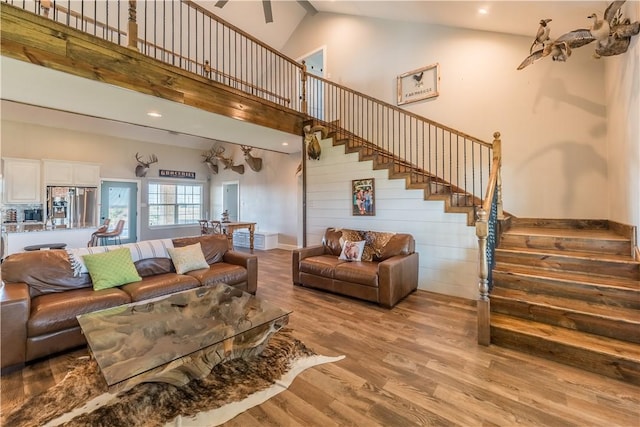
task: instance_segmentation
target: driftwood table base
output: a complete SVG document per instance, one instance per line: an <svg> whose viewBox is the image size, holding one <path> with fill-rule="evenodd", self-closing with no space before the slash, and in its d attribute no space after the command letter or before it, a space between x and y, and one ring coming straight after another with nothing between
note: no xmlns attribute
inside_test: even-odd
<svg viewBox="0 0 640 427"><path fill-rule="evenodd" d="M96 360L111 392L125 391L142 382L166 382L180 387L193 379L205 377L216 364L237 358L248 358L259 354L267 344L270 337L288 323L289 312L273 306L251 295L223 284L199 288L136 304L127 305L78 316L78 319L93 356Z"/></svg>

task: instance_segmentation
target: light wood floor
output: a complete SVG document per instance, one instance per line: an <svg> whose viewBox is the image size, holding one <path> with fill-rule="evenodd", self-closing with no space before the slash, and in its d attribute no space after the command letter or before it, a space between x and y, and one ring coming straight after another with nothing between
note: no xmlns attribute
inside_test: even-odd
<svg viewBox="0 0 640 427"><path fill-rule="evenodd" d="M291 252L281 250L255 251L259 256L259 296L293 311L289 325L303 342L320 354L347 356L343 361L313 368L300 375L288 390L235 418L227 426L327 426L340 425L363 426L459 425L464 426L640 426L640 388L595 374L494 346L484 347L476 345L475 303L418 290L390 311L369 303L291 285ZM75 352L29 366L24 371L1 378L2 412L19 404L27 396L38 393L63 377L71 359L85 352Z"/></svg>

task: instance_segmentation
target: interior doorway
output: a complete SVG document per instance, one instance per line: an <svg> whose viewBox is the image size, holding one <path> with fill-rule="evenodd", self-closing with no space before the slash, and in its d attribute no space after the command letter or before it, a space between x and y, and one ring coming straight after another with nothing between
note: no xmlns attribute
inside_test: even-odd
<svg viewBox="0 0 640 427"><path fill-rule="evenodd" d="M239 222L239 181L231 181L229 182L222 182L223 212L227 211L229 215L229 220L232 222Z"/></svg>
<svg viewBox="0 0 640 427"><path fill-rule="evenodd" d="M320 120L324 120L324 104L325 100L324 91L324 85L313 79L307 81L307 88L306 92L307 96L309 115ZM307 72L308 73L325 79L325 51L326 47L323 46L318 49L299 58L299 62L305 61Z"/></svg>
<svg viewBox="0 0 640 427"><path fill-rule="evenodd" d="M138 183L129 181L101 181L101 197L100 220L101 224L106 218L110 218L110 229L114 228L120 219L125 220L123 232L120 236L121 243L133 243L137 241L137 211Z"/></svg>

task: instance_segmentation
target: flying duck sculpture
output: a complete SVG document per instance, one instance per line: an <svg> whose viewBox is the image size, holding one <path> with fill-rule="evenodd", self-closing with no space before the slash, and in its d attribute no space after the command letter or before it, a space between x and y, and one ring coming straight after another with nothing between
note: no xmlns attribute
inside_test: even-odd
<svg viewBox="0 0 640 427"><path fill-rule="evenodd" d="M540 44L544 49L545 42L550 40L549 33L550 35L550 26L547 24L553 20L551 19L542 19L536 35L534 40L530 48L530 54L532 53L535 46Z"/></svg>
<svg viewBox="0 0 640 427"><path fill-rule="evenodd" d="M620 9L626 0L611 2L603 14L603 19L598 19L596 12L587 17L593 21L590 29L577 29L564 34L554 41L537 43L538 34L531 48L541 43L543 47L533 52L516 68L520 70L547 56L551 56L552 60L563 62L570 57L572 49L578 48L597 40L594 57L609 56L617 55L626 52L630 43L631 37L640 33L640 22L631 23L629 19L623 21ZM544 21L540 20L541 27L537 30L539 35Z"/></svg>

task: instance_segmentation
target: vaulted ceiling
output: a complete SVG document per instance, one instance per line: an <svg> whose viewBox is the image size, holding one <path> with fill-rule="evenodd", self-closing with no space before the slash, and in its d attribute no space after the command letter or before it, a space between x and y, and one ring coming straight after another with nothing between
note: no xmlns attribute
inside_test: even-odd
<svg viewBox="0 0 640 427"><path fill-rule="evenodd" d="M2 118L7 119L102 133L109 135L207 149L214 139L231 142L252 140L261 141L262 147L288 153L299 151L301 137L270 130L209 113L190 111L190 115L200 118L199 123L207 123L184 129L184 110L188 107L129 91L110 88L109 97L116 97L111 104L130 107L131 111L123 109L118 116L107 116L112 120L100 120L100 111L95 111L93 100L86 97L70 97L68 88L97 83L49 70L46 78L24 78L25 74L43 72L42 68L28 64L18 64L2 58ZM533 35L537 29L539 19L553 17L555 28L566 30L588 26L587 16L594 11L602 13L609 2L601 1L342 1L310 0L310 4L320 13L336 13L407 22L419 22L522 35ZM265 23L262 2L253 0L230 0L223 8L215 7L215 1L196 1L224 19L277 49L281 49L309 11L298 2L272 0L273 23ZM133 110L137 108L146 111L153 102L162 102L167 113L161 122L150 121L147 116L134 121L131 117L144 116ZM64 113L62 111L75 111L92 112L87 116ZM5 100L11 100L43 108L30 107ZM479 13L480 8L486 9L486 14ZM94 87L86 90L101 91ZM126 123L131 122L138 126L133 126ZM52 112L47 109L62 110Z"/></svg>

